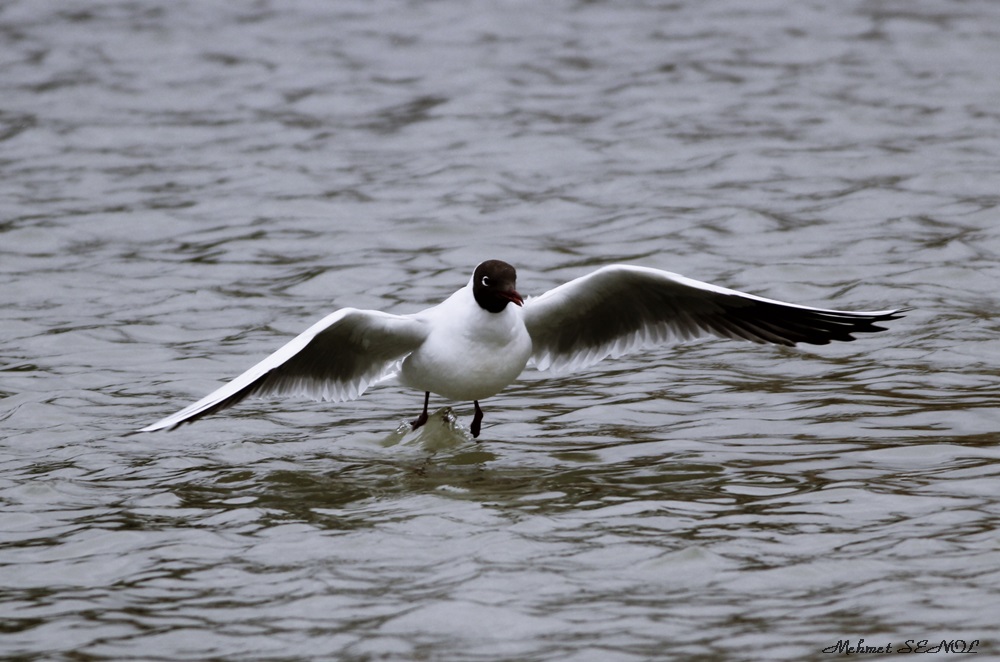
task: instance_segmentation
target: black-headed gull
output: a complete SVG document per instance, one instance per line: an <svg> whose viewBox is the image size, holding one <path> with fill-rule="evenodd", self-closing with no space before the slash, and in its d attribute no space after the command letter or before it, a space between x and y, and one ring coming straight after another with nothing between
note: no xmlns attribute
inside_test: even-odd
<svg viewBox="0 0 1000 662"><path fill-rule="evenodd" d="M672 339L683 340L705 335L792 346L799 342L818 345L855 340L851 334L884 331L874 323L898 318L905 309L859 312L819 309L767 299L650 268L611 264L525 301L516 290L516 269L503 261L489 260L478 265L467 285L436 306L408 316L346 307L330 314L234 380L186 408L141 430L150 431L176 427L229 407L252 395L302 396L318 400L343 401L357 398L372 384L395 374L401 383L425 393L423 411L411 424L415 429L427 422L430 393L475 404L471 435L479 436L483 414L478 401L496 394L516 379L531 361L540 370L568 371Z"/></svg>

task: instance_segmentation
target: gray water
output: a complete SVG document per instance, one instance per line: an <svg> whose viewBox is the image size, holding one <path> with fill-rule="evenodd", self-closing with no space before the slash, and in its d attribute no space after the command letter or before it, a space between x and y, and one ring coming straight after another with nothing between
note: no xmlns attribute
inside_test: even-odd
<svg viewBox="0 0 1000 662"><path fill-rule="evenodd" d="M1000 240L1000 4L991 0L794 2L284 2L23 0L0 3L0 657L15 660L795 660L840 658L837 642L903 648L962 639L986 657L999 651L1000 593L997 289ZM126 434L198 399L339 306L413 312L446 298L487 257L516 264L521 293L535 295L606 263L638 263L778 299L844 309L914 308L887 331L849 344L789 349L710 339L648 351L559 378L534 372L488 401L481 444L467 436L471 405L436 400L437 415L422 433L395 432L419 411L421 394L385 385L348 404L256 400L172 433Z"/></svg>

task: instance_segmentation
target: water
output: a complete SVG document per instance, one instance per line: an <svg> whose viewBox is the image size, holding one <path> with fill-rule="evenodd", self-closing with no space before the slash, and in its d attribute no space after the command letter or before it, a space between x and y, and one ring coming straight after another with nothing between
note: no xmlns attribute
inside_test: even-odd
<svg viewBox="0 0 1000 662"><path fill-rule="evenodd" d="M996 655L1000 612L996 288L1000 244L1000 4L981 1L691 3L87 2L26 0L0 5L0 371L0 655L15 660L683 660L830 659L827 647L962 639ZM126 435L207 393L331 310L346 305L409 313L445 298L487 257L516 264L521 293L533 295L609 262L643 264L784 300L846 308L915 307L888 332L835 346L791 350L712 340L663 348L556 379L534 372L486 403L482 444L465 436L472 408L439 400L436 419L419 435L394 431L421 406L420 394L387 386L353 403L253 402L170 434Z"/></svg>

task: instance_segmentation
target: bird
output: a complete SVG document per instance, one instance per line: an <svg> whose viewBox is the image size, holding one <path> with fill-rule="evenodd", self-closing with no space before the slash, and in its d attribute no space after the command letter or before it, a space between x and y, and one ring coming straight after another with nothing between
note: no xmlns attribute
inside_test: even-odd
<svg viewBox="0 0 1000 662"><path fill-rule="evenodd" d="M182 410L140 429L140 433L174 428L228 408L251 396L289 396L336 402L356 399L371 385L395 376L399 383L424 393L423 410L410 424L414 430L426 424L431 393L453 401L474 402L471 436L478 439L484 414L479 402L502 391L532 363L537 369L564 373L590 366L600 361L671 341L685 341L706 335L786 346L856 340L852 334L886 331L879 323L901 318L908 308L861 312L816 308L764 298L649 267L615 264L605 266L526 300L516 289L516 269L506 262L492 258L477 265L466 285L437 305L413 314L397 314L346 307L329 314L233 380Z"/></svg>

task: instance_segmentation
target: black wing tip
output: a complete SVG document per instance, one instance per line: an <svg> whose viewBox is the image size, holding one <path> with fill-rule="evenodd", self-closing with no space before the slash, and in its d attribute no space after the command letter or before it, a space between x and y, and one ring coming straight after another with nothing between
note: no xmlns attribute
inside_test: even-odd
<svg viewBox="0 0 1000 662"><path fill-rule="evenodd" d="M152 424L132 431L127 434L131 435L144 434L158 432L170 432L175 430L183 424L192 422L191 418L167 426L159 427L152 427L156 424Z"/></svg>
<svg viewBox="0 0 1000 662"><path fill-rule="evenodd" d="M136 432L145 432L174 431L183 425L190 424L194 422L237 404L258 391L262 386L266 378L272 374L273 370L266 373L242 389L228 397L191 414L171 425L153 429L143 428Z"/></svg>
<svg viewBox="0 0 1000 662"><path fill-rule="evenodd" d="M852 325L833 334L827 333L805 338L798 339L794 342L815 345L827 345L833 341L852 342L858 339L851 334L860 333L877 333L888 331L888 327L876 325L876 322L887 322L905 317L905 314L914 309L909 306L876 313L846 313L840 323L848 323Z"/></svg>
<svg viewBox="0 0 1000 662"><path fill-rule="evenodd" d="M866 325L850 332L881 332L889 330L887 327L877 325L876 322L886 322L891 321L905 317L905 313L909 312L914 309L910 307L905 307L893 310L865 317L857 321Z"/></svg>
<svg viewBox="0 0 1000 662"><path fill-rule="evenodd" d="M215 412L213 411L206 411L188 417L173 424L160 427L147 426L134 431L130 434L150 433L157 432L171 432L176 430L182 426L193 423L201 418Z"/></svg>
<svg viewBox="0 0 1000 662"><path fill-rule="evenodd" d="M902 307L895 309L883 311L875 313L854 313L857 317L870 322L876 322L889 321L905 317L905 314L910 312L915 309L911 307Z"/></svg>
<svg viewBox="0 0 1000 662"><path fill-rule="evenodd" d="M890 311L883 317L878 321L899 319L905 317L905 313L906 314L916 309L912 307L901 307L901 308Z"/></svg>

